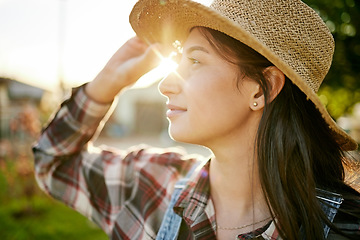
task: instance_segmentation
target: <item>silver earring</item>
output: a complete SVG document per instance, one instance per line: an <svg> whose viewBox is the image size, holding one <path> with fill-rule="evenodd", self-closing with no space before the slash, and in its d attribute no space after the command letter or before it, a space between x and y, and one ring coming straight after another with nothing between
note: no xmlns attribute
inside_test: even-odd
<svg viewBox="0 0 360 240"><path fill-rule="evenodd" d="M257 107L255 106L258 106L258 104L259 103L255 102L254 101L253 106Z"/></svg>

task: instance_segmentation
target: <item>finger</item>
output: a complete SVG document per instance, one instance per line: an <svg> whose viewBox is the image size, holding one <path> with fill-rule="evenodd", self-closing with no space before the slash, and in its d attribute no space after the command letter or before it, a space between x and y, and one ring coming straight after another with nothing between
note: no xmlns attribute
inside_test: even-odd
<svg viewBox="0 0 360 240"><path fill-rule="evenodd" d="M153 44L147 48L143 56L142 62L147 65L149 69L151 69L159 65L164 56L163 51L164 53L164 49L162 45L158 43L154 44Z"/></svg>

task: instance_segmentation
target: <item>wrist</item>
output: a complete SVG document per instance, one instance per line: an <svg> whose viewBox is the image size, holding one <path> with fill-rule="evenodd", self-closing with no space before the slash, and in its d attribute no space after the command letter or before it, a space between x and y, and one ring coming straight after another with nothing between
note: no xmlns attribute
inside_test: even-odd
<svg viewBox="0 0 360 240"><path fill-rule="evenodd" d="M121 85L120 81L111 74L107 74L103 72L100 72L95 78L94 80L88 83L85 87L85 92L90 98L99 103L111 103L119 92L125 87Z"/></svg>

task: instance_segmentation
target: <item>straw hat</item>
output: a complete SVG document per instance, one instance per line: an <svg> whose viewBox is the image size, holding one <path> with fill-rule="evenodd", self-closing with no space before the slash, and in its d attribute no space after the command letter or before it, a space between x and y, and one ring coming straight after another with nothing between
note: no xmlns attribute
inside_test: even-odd
<svg viewBox="0 0 360 240"><path fill-rule="evenodd" d="M276 66L295 84L302 90L318 109L334 134L337 141L341 146L343 150L353 150L357 149L357 143L334 122L316 94L331 65L334 48L334 40L327 27L318 15L308 6L299 0L214 0L210 7L188 0L139 0L134 7L130 15L130 23L138 36L148 42L161 42L165 44L172 44L177 41L184 42L192 27L199 26L206 27L220 31L244 43L260 53Z"/></svg>

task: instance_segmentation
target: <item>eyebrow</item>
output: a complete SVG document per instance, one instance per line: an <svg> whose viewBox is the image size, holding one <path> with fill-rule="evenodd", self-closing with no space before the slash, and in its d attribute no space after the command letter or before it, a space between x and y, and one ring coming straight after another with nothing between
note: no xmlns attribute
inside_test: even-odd
<svg viewBox="0 0 360 240"><path fill-rule="evenodd" d="M193 46L187 49L186 52L188 54L189 54L194 51L202 51L206 53L209 53L209 51L205 48L201 46L196 45L194 46Z"/></svg>

